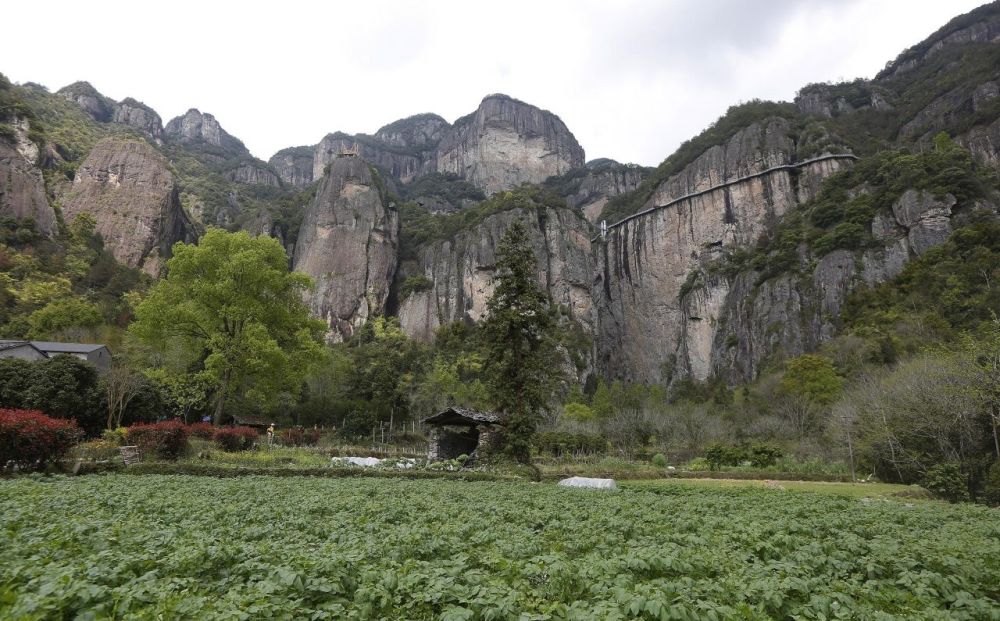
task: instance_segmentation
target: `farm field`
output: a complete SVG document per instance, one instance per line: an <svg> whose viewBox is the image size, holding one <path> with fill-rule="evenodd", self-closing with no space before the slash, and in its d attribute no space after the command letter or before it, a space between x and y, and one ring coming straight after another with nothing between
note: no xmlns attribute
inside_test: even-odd
<svg viewBox="0 0 1000 621"><path fill-rule="evenodd" d="M727 487L673 483L603 493L526 483L250 477L218 479L208 477L107 475L70 478L23 477L0 482L0 619L102 618L471 619L1000 619L1000 522L997 511L978 506L872 501L826 494L800 494L756 487Z"/></svg>
<svg viewBox="0 0 1000 621"><path fill-rule="evenodd" d="M929 494L918 486L910 486L887 483L861 483L783 480L777 481L770 481L751 479L664 478L656 479L628 480L619 482L620 486L635 490L654 491L661 488L675 486L686 486L710 489L715 488L768 488L793 492L813 492L855 498L890 499L906 502L914 500L924 500Z"/></svg>

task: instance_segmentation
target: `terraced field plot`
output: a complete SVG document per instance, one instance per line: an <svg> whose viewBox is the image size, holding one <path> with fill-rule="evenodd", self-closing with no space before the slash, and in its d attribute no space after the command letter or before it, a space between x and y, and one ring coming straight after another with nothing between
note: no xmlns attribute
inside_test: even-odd
<svg viewBox="0 0 1000 621"><path fill-rule="evenodd" d="M522 483L247 477L226 480L198 476L106 476L0 480L0 619L94 618L565 619L853 619L1000 619L1000 518L997 511L974 506L879 501L763 489L668 485L607 493Z"/></svg>

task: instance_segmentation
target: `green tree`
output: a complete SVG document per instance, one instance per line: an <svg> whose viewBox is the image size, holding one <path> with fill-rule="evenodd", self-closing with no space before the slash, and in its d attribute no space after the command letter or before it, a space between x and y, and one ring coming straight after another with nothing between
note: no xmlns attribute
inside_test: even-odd
<svg viewBox="0 0 1000 621"><path fill-rule="evenodd" d="M600 379L592 398L591 406L595 416L601 419L609 419L614 414L615 408L612 393L610 389L603 379Z"/></svg>
<svg viewBox="0 0 1000 621"><path fill-rule="evenodd" d="M148 369L145 373L148 380L156 387L169 413L187 423L193 422L191 414L206 405L206 399L210 384L203 373L173 373L164 368Z"/></svg>
<svg viewBox="0 0 1000 621"><path fill-rule="evenodd" d="M16 359L0 359L0 404L6 407L37 409L52 417L77 420L78 424L90 435L96 435L103 429L105 420L97 371L93 365L69 355L58 355L52 358L30 362Z"/></svg>
<svg viewBox="0 0 1000 621"><path fill-rule="evenodd" d="M393 424L409 418L410 395L414 387L414 372L422 367L428 350L423 344L408 338L395 318L375 317L364 325L354 336L348 344L355 371L349 385L352 396L365 399L371 404L370 408L378 420Z"/></svg>
<svg viewBox="0 0 1000 621"><path fill-rule="evenodd" d="M310 318L302 294L313 285L307 276L289 272L287 255L277 240L267 237L252 237L245 232L229 233L220 229L210 229L196 246L178 242L167 265L168 275L156 285L136 310L136 319L129 331L155 350L177 352L182 369L194 369L209 381L215 396L214 423L222 424L227 398L239 391L262 403L271 403L282 391L297 392L309 367L322 356L321 338L324 324Z"/></svg>
<svg viewBox="0 0 1000 621"><path fill-rule="evenodd" d="M843 379L837 374L832 362L828 359L821 356L806 354L792 359L788 364L781 382L782 389L790 394L803 397L814 403L821 405L829 405L838 397L843 385Z"/></svg>
<svg viewBox="0 0 1000 621"><path fill-rule="evenodd" d="M28 318L30 329L27 336L34 339L45 338L52 338L57 334L73 328L93 328L99 326L102 322L102 317L96 306L80 298L71 297L51 302L42 308L33 312Z"/></svg>
<svg viewBox="0 0 1000 621"><path fill-rule="evenodd" d="M550 300L536 283L537 271L536 260L523 224L515 220L501 239L497 253L496 272L492 282L495 291L487 303L487 313L479 328L486 355L484 369L491 401L506 418L504 449L512 457L523 462L530 458L530 443L542 411L546 406L560 368L555 355L556 326L549 312Z"/></svg>

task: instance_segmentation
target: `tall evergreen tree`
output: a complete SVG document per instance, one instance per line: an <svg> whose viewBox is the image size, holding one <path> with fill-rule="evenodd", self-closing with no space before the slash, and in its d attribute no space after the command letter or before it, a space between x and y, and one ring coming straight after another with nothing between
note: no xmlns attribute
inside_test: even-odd
<svg viewBox="0 0 1000 621"><path fill-rule="evenodd" d="M494 292L487 304L487 314L480 327L486 355L485 370L490 397L494 405L506 418L506 431L504 435L504 451L521 462L530 458L529 444L560 368L555 355L555 323L549 311L550 303L548 296L538 285L536 260L523 224L516 220L504 234L498 249L495 275L493 279Z"/></svg>

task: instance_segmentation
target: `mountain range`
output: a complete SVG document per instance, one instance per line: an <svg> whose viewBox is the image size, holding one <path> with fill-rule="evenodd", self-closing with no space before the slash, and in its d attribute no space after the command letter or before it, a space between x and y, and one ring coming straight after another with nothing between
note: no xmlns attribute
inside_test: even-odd
<svg viewBox="0 0 1000 621"><path fill-rule="evenodd" d="M810 352L844 330L844 310L852 294L898 280L908 264L939 247L973 218L996 217L1000 167L1000 3L994 2L955 19L893 60L872 80L804 85L793 102L752 102L735 107L652 169L605 159L586 162L584 149L557 115L500 93L486 96L475 111L450 123L436 114L419 114L387 124L372 134L327 133L314 145L285 148L265 162L256 158L210 114L193 109L165 124L155 111L132 97L116 102L82 81L52 92L37 84L0 82L0 218L32 223L39 236L56 242L80 214L90 214L106 248L119 263L158 278L175 242L194 242L210 225L275 237L286 247L291 267L314 278L311 311L329 324L328 340L346 340L373 315L393 314L410 337L431 341L438 327L454 321L476 322L484 313L499 239L514 219L525 221L539 265L538 279L580 335L578 351L572 353L579 375L662 383L719 378L733 384L753 379L776 357Z"/></svg>

